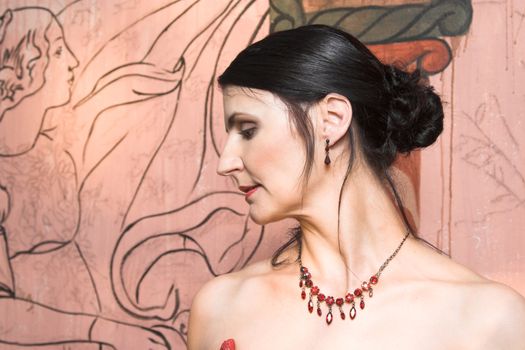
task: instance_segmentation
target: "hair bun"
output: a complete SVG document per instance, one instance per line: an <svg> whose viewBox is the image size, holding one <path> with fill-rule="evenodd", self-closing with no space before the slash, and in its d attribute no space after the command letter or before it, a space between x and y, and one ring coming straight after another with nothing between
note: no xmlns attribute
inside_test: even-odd
<svg viewBox="0 0 525 350"><path fill-rule="evenodd" d="M434 142L443 130L443 110L440 98L421 76L419 69L410 74L393 66L385 66L385 73L386 85L390 101L388 105L387 132L386 144L395 145L397 152L406 153L418 148L429 146Z"/></svg>

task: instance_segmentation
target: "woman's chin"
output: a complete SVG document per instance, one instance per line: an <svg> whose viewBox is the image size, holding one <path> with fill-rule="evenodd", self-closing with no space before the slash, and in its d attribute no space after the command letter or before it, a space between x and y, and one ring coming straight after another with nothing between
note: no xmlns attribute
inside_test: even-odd
<svg viewBox="0 0 525 350"><path fill-rule="evenodd" d="M252 215L250 211L250 213L249 215L251 220L255 223L259 225L265 225L269 222L260 217L256 215Z"/></svg>
<svg viewBox="0 0 525 350"><path fill-rule="evenodd" d="M282 218L278 218L274 215L271 215L268 213L265 214L258 212L251 207L250 206L249 216L252 221L259 225L265 225L278 221L282 220Z"/></svg>

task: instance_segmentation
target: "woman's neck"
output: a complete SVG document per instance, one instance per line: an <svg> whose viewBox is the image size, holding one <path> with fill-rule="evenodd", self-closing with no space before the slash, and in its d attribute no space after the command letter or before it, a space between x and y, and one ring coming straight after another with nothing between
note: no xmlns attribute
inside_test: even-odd
<svg viewBox="0 0 525 350"><path fill-rule="evenodd" d="M317 189L309 199L309 204L316 203L305 207L310 211L298 219L303 233L301 258L303 265L309 268L316 283L323 285L327 292L339 295L359 287L362 282L369 279L395 250L406 234L406 228L386 188L372 175L365 168L356 169L349 177L342 194L339 221L339 236L338 232L338 218L339 186L327 183L325 188Z"/></svg>
<svg viewBox="0 0 525 350"><path fill-rule="evenodd" d="M42 126L43 120L46 110L40 101L36 101L37 97L23 99L17 106L12 109L7 111L3 115L0 124L0 154L5 155L14 155L26 152L33 147L39 135Z"/></svg>

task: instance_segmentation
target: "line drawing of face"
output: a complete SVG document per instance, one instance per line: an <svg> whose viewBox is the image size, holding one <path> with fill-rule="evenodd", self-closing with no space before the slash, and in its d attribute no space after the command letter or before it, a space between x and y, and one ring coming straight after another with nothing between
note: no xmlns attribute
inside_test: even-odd
<svg viewBox="0 0 525 350"><path fill-rule="evenodd" d="M65 105L70 101L74 79L74 70L80 63L67 45L63 29L55 15L46 8L36 7L25 7L12 10L6 10L0 19L0 50L2 54L0 58L0 154L11 156L23 154L33 148L42 130L43 123L47 110ZM24 129L18 126L24 124Z"/></svg>
<svg viewBox="0 0 525 350"><path fill-rule="evenodd" d="M54 16L47 30L45 36L49 43L48 52L48 63L45 70L44 75L46 83L43 88L43 93L49 94L49 108L56 107L66 104L71 99L71 89L74 82L74 69L79 66L79 62L65 41L65 36L62 27Z"/></svg>

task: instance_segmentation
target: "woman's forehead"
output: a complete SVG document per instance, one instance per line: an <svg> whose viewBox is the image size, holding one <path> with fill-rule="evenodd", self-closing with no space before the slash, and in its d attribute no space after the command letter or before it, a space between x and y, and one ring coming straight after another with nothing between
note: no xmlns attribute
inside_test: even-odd
<svg viewBox="0 0 525 350"><path fill-rule="evenodd" d="M63 40L63 32L61 27L55 19L53 19L49 25L49 26L46 31L46 37L52 44L52 42L58 40L56 39L62 38Z"/></svg>
<svg viewBox="0 0 525 350"><path fill-rule="evenodd" d="M276 96L272 93L268 91L258 89L235 86L228 86L223 89L223 93L225 109L251 108L264 109L276 109L282 111L284 106L283 102Z"/></svg>

